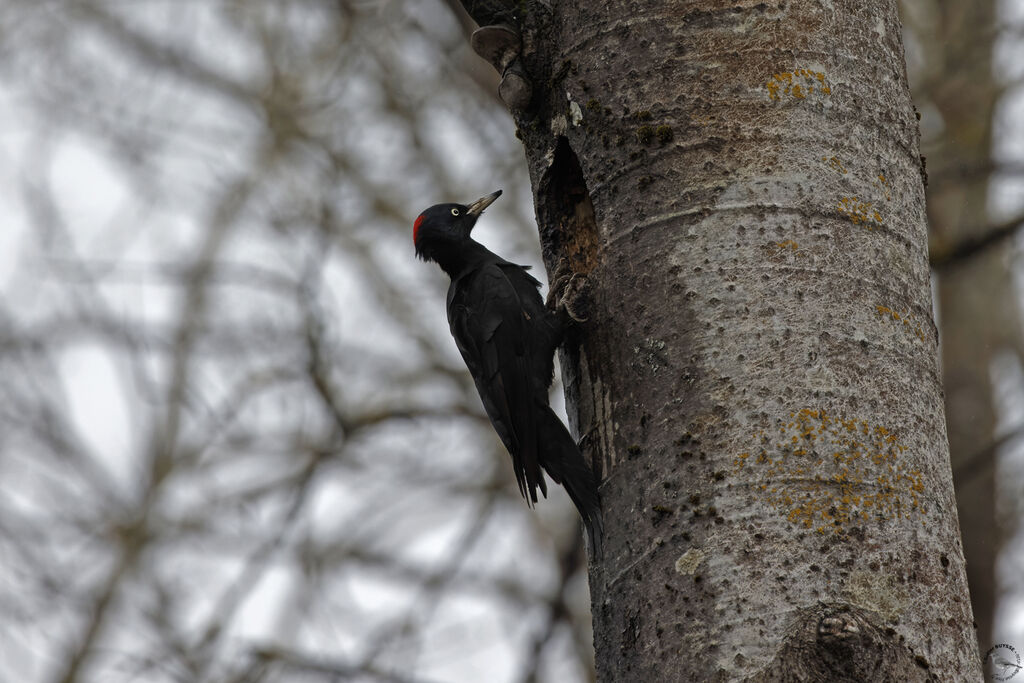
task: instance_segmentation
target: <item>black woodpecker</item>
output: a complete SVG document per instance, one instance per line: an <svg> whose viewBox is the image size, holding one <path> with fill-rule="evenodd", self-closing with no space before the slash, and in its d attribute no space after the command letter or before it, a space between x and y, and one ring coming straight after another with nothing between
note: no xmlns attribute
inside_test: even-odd
<svg viewBox="0 0 1024 683"><path fill-rule="evenodd" d="M519 490L530 505L537 502L537 489L548 495L541 468L557 483L563 485L582 518L592 551L599 555L603 531L597 482L570 433L548 405L548 390L553 377L553 354L563 338L564 327L572 315L566 306L550 311L539 294L540 283L527 272L527 267L513 264L495 254L471 237L471 232L482 212L501 195L500 190L468 204L439 204L426 209L414 221L413 236L416 255L426 261L435 261L452 279L447 295L447 314L451 333L473 378L490 421L511 456Z"/></svg>

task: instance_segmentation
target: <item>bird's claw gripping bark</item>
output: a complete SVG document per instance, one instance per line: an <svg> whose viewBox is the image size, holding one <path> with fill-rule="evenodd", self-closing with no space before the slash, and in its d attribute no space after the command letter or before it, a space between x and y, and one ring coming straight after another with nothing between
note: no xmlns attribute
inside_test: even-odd
<svg viewBox="0 0 1024 683"><path fill-rule="evenodd" d="M587 280L585 276L578 274L573 274L570 278L565 288L564 293L557 305L559 309L564 310L565 314L572 320L578 323L586 322L588 318L580 315L576 312L575 307L580 297L583 287L585 287Z"/></svg>
<svg viewBox="0 0 1024 683"><path fill-rule="evenodd" d="M554 272L546 303L547 307L555 313L579 323L585 322L589 319L577 313L576 309L581 293L587 282L586 276L572 272L567 258L562 258Z"/></svg>
<svg viewBox="0 0 1024 683"><path fill-rule="evenodd" d="M551 282L545 304L549 310L554 311L560 294L565 287L572 275L567 258L561 258L554 272L551 277Z"/></svg>

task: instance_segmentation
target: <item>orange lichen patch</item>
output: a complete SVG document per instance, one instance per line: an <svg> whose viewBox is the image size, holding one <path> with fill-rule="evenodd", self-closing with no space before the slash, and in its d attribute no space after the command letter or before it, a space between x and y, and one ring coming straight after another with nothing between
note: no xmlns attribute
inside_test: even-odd
<svg viewBox="0 0 1024 683"><path fill-rule="evenodd" d="M838 157L834 155L830 157L824 155L821 160L827 162L830 167L839 172L846 175L848 171Z"/></svg>
<svg viewBox="0 0 1024 683"><path fill-rule="evenodd" d="M881 214L875 207L875 201L865 201L856 196L844 196L839 199L838 209L855 224L864 224L870 231L874 224L884 225ZM872 197L879 200L892 201L892 194L888 179L884 173L878 172L870 182L875 189L871 191ZM849 173L837 156L823 156L822 161L826 162L833 170L845 174ZM869 181L865 175L855 169L854 180L858 186L865 185Z"/></svg>
<svg viewBox="0 0 1024 683"><path fill-rule="evenodd" d="M765 257L777 261L789 261L802 258L806 256L796 241L791 239L788 239L776 242L769 242L762 244L760 248L764 251Z"/></svg>
<svg viewBox="0 0 1024 683"><path fill-rule="evenodd" d="M759 432L754 435L761 442L758 451L742 453L733 460L734 473L755 473L760 482L758 488L769 504L794 524L823 533L829 529L841 534L852 524L870 519L908 518L915 512L920 513L924 484L922 473L904 463L902 456L906 449L889 428L862 420L829 415L823 410L803 409L791 413L788 421L780 421L779 432Z"/></svg>
<svg viewBox="0 0 1024 683"><path fill-rule="evenodd" d="M864 224L869 230L873 228L869 221L873 221L879 225L883 225L883 221L878 211L872 208L873 202L864 202L855 197L841 197L838 207L839 211L848 217L855 224Z"/></svg>
<svg viewBox="0 0 1024 683"><path fill-rule="evenodd" d="M738 471L744 467L746 461L750 456L749 452L745 452L740 454L733 460L733 464L734 468Z"/></svg>
<svg viewBox="0 0 1024 683"><path fill-rule="evenodd" d="M778 100L787 95L799 100L803 100L817 92L826 95L830 95L831 89L825 82L825 73L799 68L794 71L777 73L765 83L771 100Z"/></svg>
<svg viewBox="0 0 1024 683"><path fill-rule="evenodd" d="M886 201L892 201L891 189L887 179L883 173L879 173L873 184L881 190L885 196Z"/></svg>
<svg viewBox="0 0 1024 683"><path fill-rule="evenodd" d="M921 324L917 323L908 310L901 313L882 305L875 305L877 315L883 318L892 320L902 324L907 332L914 335L923 342L925 341L925 334Z"/></svg>

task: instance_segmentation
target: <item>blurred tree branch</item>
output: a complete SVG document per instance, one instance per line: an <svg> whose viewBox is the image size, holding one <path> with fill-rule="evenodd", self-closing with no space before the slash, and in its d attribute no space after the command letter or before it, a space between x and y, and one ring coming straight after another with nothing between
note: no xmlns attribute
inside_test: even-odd
<svg viewBox="0 0 1024 683"><path fill-rule="evenodd" d="M1024 215L1020 215L980 230L952 245L934 247L930 254L930 261L933 268L940 269L954 267L973 258L985 250L1002 244L1007 240L1017 235L1024 224Z"/></svg>

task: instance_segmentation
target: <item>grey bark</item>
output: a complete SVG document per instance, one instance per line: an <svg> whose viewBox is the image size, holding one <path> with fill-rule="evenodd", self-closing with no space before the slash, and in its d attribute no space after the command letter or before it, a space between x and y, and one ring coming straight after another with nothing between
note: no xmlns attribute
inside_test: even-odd
<svg viewBox="0 0 1024 683"><path fill-rule="evenodd" d="M543 249L549 270L562 257L588 278L586 321L569 339L562 360L570 417L602 478L606 532L604 557L593 559L590 576L599 681L775 680L980 680L952 487L930 300L924 201L916 122L905 75L899 19L893 2L625 2L602 3L526 3L513 18L523 29L522 65L533 83L533 101L516 116L531 172Z"/></svg>

